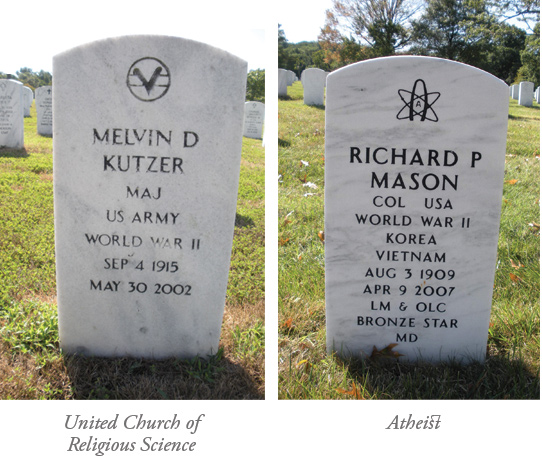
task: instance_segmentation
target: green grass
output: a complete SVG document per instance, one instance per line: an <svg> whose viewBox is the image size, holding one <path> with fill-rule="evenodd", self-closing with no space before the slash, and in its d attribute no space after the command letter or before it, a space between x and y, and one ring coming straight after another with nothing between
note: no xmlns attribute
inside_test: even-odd
<svg viewBox="0 0 542 472"><path fill-rule="evenodd" d="M57 319L54 238L52 139L37 135L36 112L33 105L30 117L25 118L25 149L21 151L0 149L0 399L261 399L264 395L264 244L265 207L264 202L264 150L260 140L243 138L242 161L237 212L224 320L219 352L207 359L153 361L129 358L111 359L89 358L63 355L59 347Z"/></svg>
<svg viewBox="0 0 542 472"><path fill-rule="evenodd" d="M324 107L303 106L303 89L298 81L288 88L288 99L279 101L279 193L278 197L279 317L279 399L451 399L540 398L539 325L539 267L540 219L539 184L540 172L539 105L529 109L510 102L506 166L498 256L486 363L463 366L450 364L430 365L420 363L408 365L394 361L343 359L326 352L324 244L319 234L324 228L324 144L325 114ZM315 189L303 185L310 182L316 185Z"/></svg>

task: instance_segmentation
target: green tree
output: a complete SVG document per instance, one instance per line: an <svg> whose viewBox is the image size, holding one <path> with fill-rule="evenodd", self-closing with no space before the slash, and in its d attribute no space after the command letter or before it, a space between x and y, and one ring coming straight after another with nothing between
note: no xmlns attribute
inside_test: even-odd
<svg viewBox="0 0 542 472"><path fill-rule="evenodd" d="M326 65L319 67L325 70L333 70L355 62L374 57L374 53L369 46L363 46L351 36L347 37L341 33L340 28L339 21L329 9L326 13L327 17L325 26L322 28L318 37L320 48L318 55L318 61Z"/></svg>
<svg viewBox="0 0 542 472"><path fill-rule="evenodd" d="M48 72L41 70L38 74L31 69L26 67L22 67L16 74L16 78L26 86L35 89L41 86L50 85L52 84L52 75Z"/></svg>
<svg viewBox="0 0 542 472"><path fill-rule="evenodd" d="M534 28L533 34L528 36L525 42L525 47L521 54L521 61L522 65L518 72L517 81L530 81L534 83L535 87L540 85L540 22L538 22Z"/></svg>
<svg viewBox="0 0 542 472"><path fill-rule="evenodd" d="M284 68L288 61L288 55L286 49L288 43L284 32L281 28L280 23L278 26L278 68Z"/></svg>
<svg viewBox="0 0 542 472"><path fill-rule="evenodd" d="M251 70L247 75L247 82L246 101L259 101L265 103L265 70L259 69Z"/></svg>
<svg viewBox="0 0 542 472"><path fill-rule="evenodd" d="M321 63L321 55L319 55L320 46L317 41L304 41L297 43L288 43L285 35L279 24L278 45L278 67L284 69L293 71L298 77L305 68L316 66L316 63Z"/></svg>
<svg viewBox="0 0 542 472"><path fill-rule="evenodd" d="M506 18L500 16L493 3L487 0L426 0L426 8L423 15L413 23L413 46L410 53L434 56L462 62L485 70L511 84L514 80L522 64L521 53L525 46L526 34L521 28L505 23Z"/></svg>
<svg viewBox="0 0 542 472"><path fill-rule="evenodd" d="M413 22L413 38L414 46L412 51L421 54L435 56L472 64L479 57L482 46L481 40L484 33L489 29L492 17L489 13L486 3L482 0L426 0L426 6L424 14L417 20Z"/></svg>
<svg viewBox="0 0 542 472"><path fill-rule="evenodd" d="M22 67L17 73L17 79L21 82L26 86L31 87L33 90L39 86L39 80L34 72L30 68Z"/></svg>
<svg viewBox="0 0 542 472"><path fill-rule="evenodd" d="M515 26L504 23L495 24L492 30L483 63L478 64L479 67L500 78L508 84L513 83L522 64L521 57L521 52L525 46L526 36L525 31Z"/></svg>
<svg viewBox="0 0 542 472"><path fill-rule="evenodd" d="M41 70L40 71L37 75L38 78L40 82L40 86L43 86L52 85L52 74L48 72Z"/></svg>

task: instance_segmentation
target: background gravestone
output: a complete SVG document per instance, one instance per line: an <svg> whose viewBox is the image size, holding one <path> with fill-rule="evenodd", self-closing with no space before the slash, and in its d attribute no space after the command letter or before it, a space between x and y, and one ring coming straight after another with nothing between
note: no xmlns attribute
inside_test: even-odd
<svg viewBox="0 0 542 472"><path fill-rule="evenodd" d="M35 89L37 118L37 133L44 136L52 136L53 121L52 114L52 86L43 86Z"/></svg>
<svg viewBox="0 0 542 472"><path fill-rule="evenodd" d="M518 100L518 104L522 106L533 107L534 87L534 83L528 81L524 81L519 84Z"/></svg>
<svg viewBox="0 0 542 472"><path fill-rule="evenodd" d="M31 108L34 97L33 92L29 87L23 86L23 94L24 112L24 116L27 117L31 116L30 110Z"/></svg>
<svg viewBox="0 0 542 472"><path fill-rule="evenodd" d="M519 84L513 84L511 87L511 95L512 99L517 100L518 100L519 96Z"/></svg>
<svg viewBox="0 0 542 472"><path fill-rule="evenodd" d="M392 345L402 360L446 361L452 358L462 362L485 359L493 287L503 182L509 96L506 84L487 73L469 66L442 59L406 56L370 60L345 67L329 75L327 82L325 178L326 308L328 349L346 355L363 356Z"/></svg>
<svg viewBox="0 0 542 472"><path fill-rule="evenodd" d="M311 68L304 71L303 85L304 95L304 105L324 105L324 92L327 74L325 71L315 68Z"/></svg>
<svg viewBox="0 0 542 472"><path fill-rule="evenodd" d="M287 96L287 90L289 78L289 72L291 72L284 69L278 69L278 95L279 97L283 96Z"/></svg>
<svg viewBox="0 0 542 472"><path fill-rule="evenodd" d="M297 79L297 78L294 72L292 71L288 71L288 86L291 86Z"/></svg>
<svg viewBox="0 0 542 472"><path fill-rule="evenodd" d="M65 352L104 356L130 356L156 358L206 356L217 352L224 306L234 228L241 154L247 63L226 52L198 42L167 36L128 36L98 41L70 50L54 57L53 76L55 230L60 341Z"/></svg>
<svg viewBox="0 0 542 472"><path fill-rule="evenodd" d="M256 139L262 139L262 133L265 114L265 106L262 102L250 101L245 103L244 122L244 131L243 135L246 137Z"/></svg>
<svg viewBox="0 0 542 472"><path fill-rule="evenodd" d="M24 130L23 99L23 87L20 82L9 79L0 79L0 148L5 147L7 148L20 149L24 148Z"/></svg>

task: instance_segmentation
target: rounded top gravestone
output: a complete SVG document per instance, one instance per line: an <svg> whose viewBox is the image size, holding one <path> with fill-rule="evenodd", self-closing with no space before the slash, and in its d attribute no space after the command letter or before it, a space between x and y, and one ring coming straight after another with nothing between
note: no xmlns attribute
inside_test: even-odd
<svg viewBox="0 0 542 472"><path fill-rule="evenodd" d="M52 136L53 119L52 116L52 86L43 86L35 89L35 94L37 117L37 133L44 136Z"/></svg>
<svg viewBox="0 0 542 472"><path fill-rule="evenodd" d="M21 82L9 79L0 79L0 148L5 148L20 149L24 148L24 101L23 86Z"/></svg>
<svg viewBox="0 0 542 472"><path fill-rule="evenodd" d="M317 68L304 69L303 85L304 97L304 105L318 105L320 106L324 104L324 92L327 74L327 72Z"/></svg>
<svg viewBox="0 0 542 472"><path fill-rule="evenodd" d="M130 356L155 358L204 356L217 352L224 306L234 226L241 153L247 63L229 53L202 43L176 37L143 35L105 39L78 47L54 57L53 113L55 218L59 323L61 346L66 352L105 356Z"/></svg>
<svg viewBox="0 0 542 472"><path fill-rule="evenodd" d="M262 102L250 101L245 103L244 130L244 136L255 139L262 139L262 135L265 112L265 106Z"/></svg>
<svg viewBox="0 0 542 472"><path fill-rule="evenodd" d="M470 66L438 58L400 56L366 61L348 66L332 73L327 77L325 167L326 308L328 349L347 355L362 356L393 349L402 360L459 361L483 360L485 356L495 268L504 170L509 92L505 83L490 74Z"/></svg>

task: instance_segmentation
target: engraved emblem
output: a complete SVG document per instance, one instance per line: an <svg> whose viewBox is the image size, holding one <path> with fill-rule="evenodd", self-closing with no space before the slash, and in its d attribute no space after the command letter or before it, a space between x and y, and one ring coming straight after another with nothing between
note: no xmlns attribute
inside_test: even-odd
<svg viewBox="0 0 542 472"><path fill-rule="evenodd" d="M412 91L401 89L398 92L401 99L403 101L404 105L397 115L397 120L408 119L413 122L415 117L420 117L420 121L429 121L438 122L438 117L432 107L433 104L437 101L440 96L440 92L434 92L428 93L425 82L421 79L417 79L414 84Z"/></svg>
<svg viewBox="0 0 542 472"><path fill-rule="evenodd" d="M164 96L169 89L171 82L170 72L167 66L161 60L151 57L144 57L133 63L128 72L126 83L131 93L138 99L142 101L154 101Z"/></svg>

